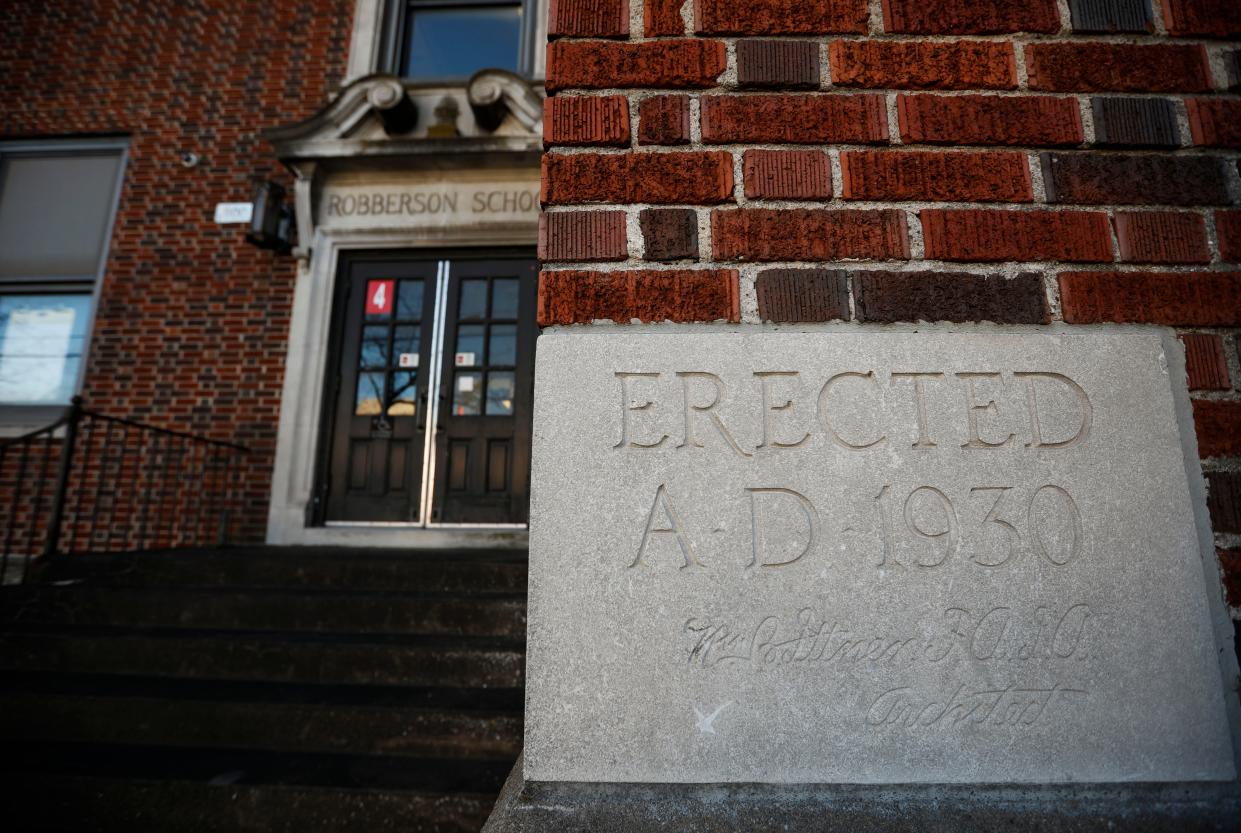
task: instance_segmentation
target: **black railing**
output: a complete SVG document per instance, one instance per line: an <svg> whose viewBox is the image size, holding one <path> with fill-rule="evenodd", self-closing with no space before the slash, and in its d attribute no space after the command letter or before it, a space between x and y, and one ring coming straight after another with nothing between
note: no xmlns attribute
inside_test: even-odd
<svg viewBox="0 0 1241 833"><path fill-rule="evenodd" d="M98 552L228 544L237 516L237 477L246 447L86 410L76 398L64 417L49 426L0 443L0 577L11 582L10 562L19 581L25 581L35 559L81 552Z"/></svg>

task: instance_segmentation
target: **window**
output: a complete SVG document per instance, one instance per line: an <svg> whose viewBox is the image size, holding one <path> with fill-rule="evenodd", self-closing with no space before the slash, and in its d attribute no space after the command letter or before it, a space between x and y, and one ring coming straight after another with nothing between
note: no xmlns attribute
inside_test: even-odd
<svg viewBox="0 0 1241 833"><path fill-rule="evenodd" d="M90 328L94 294L105 264L126 148L122 140L21 143L0 143L0 406L64 406L77 391Z"/></svg>
<svg viewBox="0 0 1241 833"><path fill-rule="evenodd" d="M389 64L395 74L414 81L463 81L479 70L495 68L529 75L528 59L531 23L527 3L519 0L396 0L390 5L388 46Z"/></svg>

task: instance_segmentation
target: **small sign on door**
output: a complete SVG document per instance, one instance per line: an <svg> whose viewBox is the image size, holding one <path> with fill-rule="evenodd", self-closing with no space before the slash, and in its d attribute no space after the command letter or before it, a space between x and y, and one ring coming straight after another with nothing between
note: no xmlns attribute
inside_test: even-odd
<svg viewBox="0 0 1241 833"><path fill-rule="evenodd" d="M393 302L394 280L371 280L367 282L366 297L366 314L387 316L391 314Z"/></svg>
<svg viewBox="0 0 1241 833"><path fill-rule="evenodd" d="M474 366L476 363L476 354L473 352L457 352L455 355L455 365L459 367L466 366Z"/></svg>
<svg viewBox="0 0 1241 833"><path fill-rule="evenodd" d="M399 367L404 368L417 368L419 365L419 353L401 353L399 356Z"/></svg>

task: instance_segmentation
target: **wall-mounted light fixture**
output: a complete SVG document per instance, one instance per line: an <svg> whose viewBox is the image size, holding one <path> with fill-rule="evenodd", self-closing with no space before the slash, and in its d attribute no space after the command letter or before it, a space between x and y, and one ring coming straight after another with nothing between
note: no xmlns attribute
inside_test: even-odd
<svg viewBox="0 0 1241 833"><path fill-rule="evenodd" d="M253 212L246 240L257 247L274 251L280 254L287 254L292 250L293 218L292 208L285 201L286 189L277 183L270 181L265 181L256 188L253 203Z"/></svg>

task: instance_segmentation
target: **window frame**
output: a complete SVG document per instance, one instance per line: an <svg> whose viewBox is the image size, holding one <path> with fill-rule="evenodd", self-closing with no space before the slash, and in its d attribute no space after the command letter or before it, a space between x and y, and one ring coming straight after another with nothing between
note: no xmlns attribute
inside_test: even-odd
<svg viewBox="0 0 1241 833"><path fill-rule="evenodd" d="M87 139L79 138L0 141L0 161L7 157L79 157L85 155L108 155L117 157L117 167L103 228L102 243L93 275L10 277L0 277L0 296L49 295L83 295L89 298L82 353L73 387L74 396L81 392L89 359L95 321L104 277L110 254L129 157L129 138L113 136ZM0 436L15 435L34 427L40 427L59 418L68 404L0 403ZM0 194L5 186L0 175Z"/></svg>
<svg viewBox="0 0 1241 833"><path fill-rule="evenodd" d="M382 18L382 27L378 64L382 71L401 77L414 83L430 86L460 85L467 81L468 77L446 76L406 79L401 72L407 18L411 9L420 6L428 9L469 8L518 5L521 9L517 74L527 79L532 79L538 67L535 58L535 45L538 25L535 18L542 5L538 0L387 0Z"/></svg>

